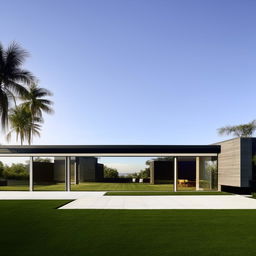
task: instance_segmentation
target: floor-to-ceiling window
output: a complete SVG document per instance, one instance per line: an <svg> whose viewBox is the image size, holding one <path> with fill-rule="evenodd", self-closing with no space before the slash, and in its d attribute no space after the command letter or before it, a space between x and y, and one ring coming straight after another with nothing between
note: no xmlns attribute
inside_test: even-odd
<svg viewBox="0 0 256 256"><path fill-rule="evenodd" d="M185 156L187 157L177 157L177 190L180 191L191 191L196 190L196 157L189 157Z"/></svg>
<svg viewBox="0 0 256 256"><path fill-rule="evenodd" d="M83 190L88 191L145 191L173 191L173 157L142 157L138 156L134 157L95 157L77 157L71 161L71 190L75 191L79 191Z"/></svg>
<svg viewBox="0 0 256 256"><path fill-rule="evenodd" d="M200 157L199 164L199 189L202 190L217 190L218 188L218 176L217 161L217 157L211 157L205 156L207 157Z"/></svg>
<svg viewBox="0 0 256 256"><path fill-rule="evenodd" d="M128 191L174 191L174 157L155 156L147 157L136 156L122 157L91 157L69 157L70 161L70 178L71 190L76 191L109 191L113 190ZM177 156L177 190L182 191L205 190L217 190L218 182L217 157L209 156L189 157L191 156ZM50 157L33 157L33 189L36 191L65 191L67 187L66 179L67 175L67 166L66 157ZM29 169L30 157L2 157L0 160L0 190L29 190Z"/></svg>
<svg viewBox="0 0 256 256"><path fill-rule="evenodd" d="M65 157L34 157L33 160L33 189L36 191L65 191L66 189L65 183L66 179L65 168Z"/></svg>
<svg viewBox="0 0 256 256"><path fill-rule="evenodd" d="M8 191L12 190L16 191L20 190L25 191L29 190L29 162L30 158L28 157L0 157L0 190L4 190Z"/></svg>

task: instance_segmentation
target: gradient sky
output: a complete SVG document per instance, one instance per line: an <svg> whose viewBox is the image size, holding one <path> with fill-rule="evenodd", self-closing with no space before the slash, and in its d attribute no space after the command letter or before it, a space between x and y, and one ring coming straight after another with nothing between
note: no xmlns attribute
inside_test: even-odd
<svg viewBox="0 0 256 256"><path fill-rule="evenodd" d="M34 144L207 144L230 138L217 136L216 129L224 125L248 122L256 118L256 1L252 0L126 0L95 0L45 1L19 0L1 1L0 41L6 46L14 39L32 54L24 66L30 70L41 80L40 85L49 89L53 92L55 115L46 116L41 137L34 140ZM6 143L2 136L1 143Z"/></svg>

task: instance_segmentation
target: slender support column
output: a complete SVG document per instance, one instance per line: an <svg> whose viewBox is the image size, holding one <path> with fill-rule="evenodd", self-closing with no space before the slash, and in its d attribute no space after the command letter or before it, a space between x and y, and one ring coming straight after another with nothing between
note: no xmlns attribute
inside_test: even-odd
<svg viewBox="0 0 256 256"><path fill-rule="evenodd" d="M177 157L174 157L174 187L173 188L175 189L173 189L175 193L177 190Z"/></svg>
<svg viewBox="0 0 256 256"><path fill-rule="evenodd" d="M196 157L196 191L200 190L199 179L200 181L200 157Z"/></svg>
<svg viewBox="0 0 256 256"><path fill-rule="evenodd" d="M154 161L150 162L150 184L155 184L154 171L155 173L154 165Z"/></svg>
<svg viewBox="0 0 256 256"><path fill-rule="evenodd" d="M79 161L77 157L75 157L74 168L74 176L75 174L74 180L76 185L79 184L79 162L77 161Z"/></svg>
<svg viewBox="0 0 256 256"><path fill-rule="evenodd" d="M66 182L66 191L70 191L70 157L66 157L65 162L66 163L65 166L66 167L65 170L66 176L65 174Z"/></svg>
<svg viewBox="0 0 256 256"><path fill-rule="evenodd" d="M77 184L77 168L76 161L74 161L74 168L73 166L74 172L74 184Z"/></svg>
<svg viewBox="0 0 256 256"><path fill-rule="evenodd" d="M33 157L30 157L29 168L29 191L31 191L32 193L33 189Z"/></svg>

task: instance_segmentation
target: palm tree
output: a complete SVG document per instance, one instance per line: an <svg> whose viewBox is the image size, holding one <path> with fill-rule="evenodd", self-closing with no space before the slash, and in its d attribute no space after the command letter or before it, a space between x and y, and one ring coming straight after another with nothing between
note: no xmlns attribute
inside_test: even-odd
<svg viewBox="0 0 256 256"><path fill-rule="evenodd" d="M43 122L42 113L45 112L49 114L53 113L53 109L51 107L53 104L53 102L45 98L47 96L52 96L52 93L48 90L44 88L38 87L38 85L34 82L28 86L28 92L22 97L20 98L24 101L21 105L31 114L31 121L33 124L37 122ZM33 135L33 130L31 129L29 136L29 141L28 139L29 144L31 143ZM33 128L32 125L31 128Z"/></svg>
<svg viewBox="0 0 256 256"><path fill-rule="evenodd" d="M220 135L229 135L231 134L236 137L251 137L255 131L256 129L256 120L254 120L246 124L244 124L233 126L226 126L218 129L219 136Z"/></svg>
<svg viewBox="0 0 256 256"><path fill-rule="evenodd" d="M10 110L9 117L9 121L11 129L8 133L7 138L8 142L11 138L12 133L16 133L16 140L17 142L20 138L21 145L23 145L24 141L27 140L29 145L31 144L32 140L32 136L35 135L40 136L40 130L41 126L40 125L41 119L39 118L32 119L32 117L31 112L26 109L23 105L20 105Z"/></svg>
<svg viewBox="0 0 256 256"><path fill-rule="evenodd" d="M34 79L33 75L28 71L22 68L22 65L28 55L28 53L20 47L17 43L14 42L9 45L9 47L5 50L0 42L0 111L1 127L6 128L8 121L8 112L11 102L15 101L16 97L22 96L26 95L27 91L24 85L29 85Z"/></svg>
<svg viewBox="0 0 256 256"><path fill-rule="evenodd" d="M32 118L39 117L37 118L42 118L42 113L45 112L49 114L53 114L53 110L51 107L53 104L53 102L45 98L47 96L52 96L52 93L48 90L44 88L38 87L38 85L34 82L28 86L28 93L23 96L22 99L24 101L23 105L31 112L32 116Z"/></svg>

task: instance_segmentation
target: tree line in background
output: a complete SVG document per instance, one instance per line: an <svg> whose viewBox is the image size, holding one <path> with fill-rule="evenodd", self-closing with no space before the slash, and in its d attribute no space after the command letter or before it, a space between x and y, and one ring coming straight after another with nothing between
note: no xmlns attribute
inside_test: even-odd
<svg viewBox="0 0 256 256"><path fill-rule="evenodd" d="M137 172L132 173L125 176L120 175L117 169L116 168L112 168L110 167L104 166L104 178L114 178L112 179L121 178L149 178L150 176L150 168L148 167L144 169Z"/></svg>
<svg viewBox="0 0 256 256"><path fill-rule="evenodd" d="M29 170L28 172L29 166L28 164L18 163L13 163L11 166L5 165L0 161L0 179L2 178L7 179L24 180L28 179L29 175Z"/></svg>
<svg viewBox="0 0 256 256"><path fill-rule="evenodd" d="M146 167L138 172L131 173L124 176L119 174L118 170L114 168L109 168L111 167L104 166L104 177L107 178L131 178L142 179L146 179L150 178L150 162L154 160L155 161L164 161L173 160L173 157L168 157L168 156L166 157L159 157L148 160L145 163Z"/></svg>
<svg viewBox="0 0 256 256"><path fill-rule="evenodd" d="M7 135L7 141L11 139L12 134L16 134L16 141L20 140L21 146L26 142L30 145L35 135L40 136L41 127L43 122L43 112L50 114L54 112L52 108L53 102L46 97L53 95L49 90L39 87L38 83L39 83L35 76L29 71L23 68L23 65L29 54L16 43L12 42L5 50L0 42L0 113L1 125L4 131L8 130Z"/></svg>

